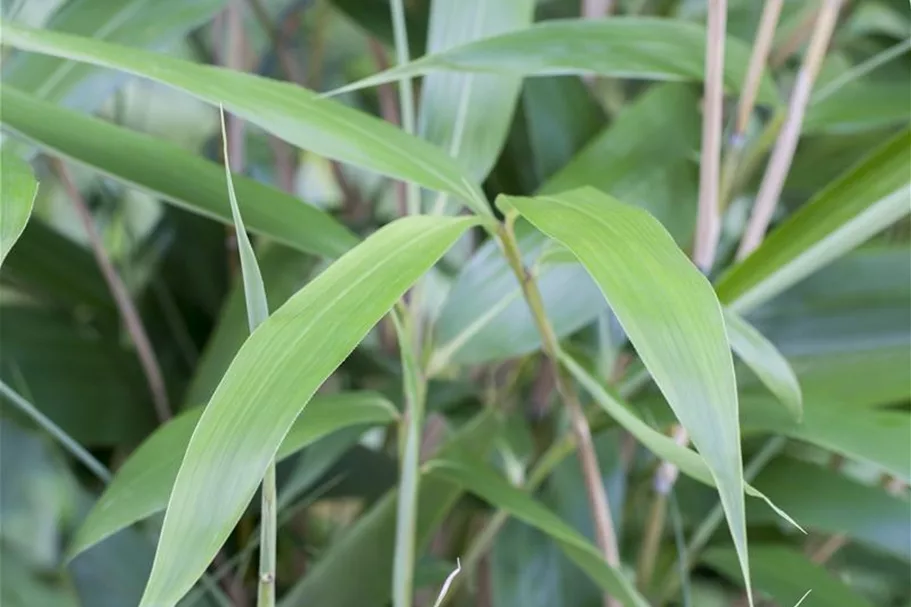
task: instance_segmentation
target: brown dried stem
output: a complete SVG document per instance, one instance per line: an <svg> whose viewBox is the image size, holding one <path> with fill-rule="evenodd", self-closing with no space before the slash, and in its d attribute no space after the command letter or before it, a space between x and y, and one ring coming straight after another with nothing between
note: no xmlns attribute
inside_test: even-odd
<svg viewBox="0 0 911 607"><path fill-rule="evenodd" d="M125 285L118 274L103 245L100 235L96 230L92 216L66 165L60 159L52 158L50 162L81 220L97 263L117 306L119 313L135 347L151 394L158 419L163 423L172 417L164 378L153 348L140 316Z"/></svg>

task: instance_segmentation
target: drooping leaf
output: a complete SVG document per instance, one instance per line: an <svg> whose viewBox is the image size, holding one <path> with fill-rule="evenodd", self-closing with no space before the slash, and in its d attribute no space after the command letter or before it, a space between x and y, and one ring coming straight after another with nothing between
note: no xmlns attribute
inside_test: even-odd
<svg viewBox="0 0 911 607"><path fill-rule="evenodd" d="M725 309L724 315L727 331L732 349L786 407L795 419L800 419L802 415L802 398L800 386L793 370L787 360L761 333L731 310Z"/></svg>
<svg viewBox="0 0 911 607"><path fill-rule="evenodd" d="M203 411L201 406L186 411L158 429L125 461L80 527L68 551L72 558L120 530L165 509L187 445ZM395 421L397 413L393 406L380 396L369 393L345 393L337 395L316 397L311 401L291 427L279 448L278 459L288 457L322 437L349 426L383 424Z"/></svg>
<svg viewBox="0 0 911 607"><path fill-rule="evenodd" d="M171 143L39 100L4 84L0 93L0 120L5 128L52 154L60 155L193 212L232 224L231 210L226 195L222 168ZM285 193L243 176L237 176L235 182L240 209L252 230L301 251L335 257L353 247L358 240L349 230L317 208Z"/></svg>
<svg viewBox="0 0 911 607"><path fill-rule="evenodd" d="M321 155L455 196L478 213L489 216L493 215L479 188L456 162L435 146L406 134L381 120L320 97L300 86L181 60L157 54L83 38L5 24L3 44L22 50L41 53L119 70L150 79L184 91L214 105L223 104L225 110L256 125L293 144Z"/></svg>
<svg viewBox="0 0 911 607"><path fill-rule="evenodd" d="M477 220L472 218L448 219L422 216L401 219L383 228L334 263L269 317L251 336L238 353L202 415L189 444L171 493L153 570L143 598L143 605L173 605L188 591L216 553L245 509L268 465L295 419L321 384L334 371L400 296ZM202 511L195 506L203 495L213 506Z"/></svg>
<svg viewBox="0 0 911 607"><path fill-rule="evenodd" d="M123 0L116 2L105 0L71 0L62 6L46 25L46 29L137 47L156 47L175 40L195 27L204 23L225 6L227 0L200 0L188 4L180 0L159 0L155 2L144 0ZM92 67L47 56L22 55L13 58L5 68L4 83L28 92L38 98L90 110L115 88L116 82Z"/></svg>
<svg viewBox="0 0 911 607"><path fill-rule="evenodd" d="M560 352L560 362L594 399L596 403L620 425L660 459L674 464L686 475L708 486L717 487L717 483L704 459L694 451L678 444L671 438L655 430L638 417L625 405L615 398L596 380L565 352ZM743 482L743 491L749 495L761 499L782 518L798 528L797 522L748 483Z"/></svg>
<svg viewBox="0 0 911 607"><path fill-rule="evenodd" d="M422 86L419 131L423 138L454 154L474 179L483 180L492 167L504 144L521 86L521 77L480 75L453 73L437 73L428 77ZM494 2L471 0L455 3L448 0L436 0L431 3L430 21L428 27L428 53L439 53L468 42L528 26L531 22L534 4L531 0L505 0Z"/></svg>
<svg viewBox="0 0 911 607"><path fill-rule="evenodd" d="M1 267L11 249L23 232L31 214L33 204L38 188L38 184L28 163L9 153L3 153L0 157L0 265Z"/></svg>
<svg viewBox="0 0 911 607"><path fill-rule="evenodd" d="M568 557L581 567L603 589L626 606L645 607L649 604L637 591L625 574L607 565L599 551L575 530L520 489L514 487L489 469L483 462L463 462L441 459L432 462L429 466L430 474L457 483L472 493L547 534L558 542Z"/></svg>
<svg viewBox="0 0 911 607"><path fill-rule="evenodd" d="M703 26L682 21L648 18L618 17L607 20L553 20L540 23L526 29L491 37L421 58L403 66L399 66L340 89L344 91L391 82L406 76L424 75L439 71L463 71L514 76L589 74L636 79L680 81L698 81L703 78L706 34ZM750 51L742 41L729 37L725 44L726 56L724 78L725 89L737 91L744 80ZM778 98L770 79L766 76L761 83L758 100L761 104L777 104Z"/></svg>
<svg viewBox="0 0 911 607"><path fill-rule="evenodd" d="M591 188L584 188L557 195L532 198L500 197L497 204L506 212L517 212L575 254L598 284L635 349L711 471L725 511L747 585L749 581L737 393L732 359L721 308L710 284L681 251L661 225L643 210L624 204Z"/></svg>
<svg viewBox="0 0 911 607"><path fill-rule="evenodd" d="M766 544L753 544L751 548L751 567L757 589L780 605L796 605L806 592L811 592L802 603L802 607L824 607L835 605L846 607L873 607L868 601L846 584L793 548L786 545ZM736 583L739 582L739 573L734 564L736 556L731 550L723 547L711 547L701 555L701 560Z"/></svg>
<svg viewBox="0 0 911 607"><path fill-rule="evenodd" d="M387 603L392 591L392 570L397 499L397 491L393 489L367 513L359 519L298 584L288 592L280 602L278 607L306 607L313 605L361 606ZM416 546L424 547L463 491L457 484L422 471L420 496L417 511ZM498 431L499 419L492 410L486 410L465 424L442 447L437 455L458 461L480 457L487 453ZM352 583L352 570L359 572L356 583Z"/></svg>
<svg viewBox="0 0 911 607"><path fill-rule="evenodd" d="M875 234L911 212L908 166L911 162L911 129L906 129L872 153L863 161L826 188L772 232L751 255L725 273L719 280L716 287L719 299L733 310L741 313L755 307L863 242Z"/></svg>
<svg viewBox="0 0 911 607"><path fill-rule="evenodd" d="M694 205L686 202L696 200L696 169L689 164L688 155L698 142L698 132L694 118L697 107L696 95L686 85L668 84L655 86L638 98L608 127L542 186L541 193L553 193L589 185L649 211L683 244L691 236L695 215ZM490 241L481 246L460 273L435 324L435 341L440 352L452 351L447 356L451 361L466 364L508 358L528 353L540 347L540 336L526 304L521 297L520 287L495 242ZM607 307L596 285L580 265L574 263L544 264L539 269L538 283L547 313L557 335L562 338L592 321ZM527 265L531 266L540 255L546 241L542 235L523 222L517 224L517 237Z"/></svg>

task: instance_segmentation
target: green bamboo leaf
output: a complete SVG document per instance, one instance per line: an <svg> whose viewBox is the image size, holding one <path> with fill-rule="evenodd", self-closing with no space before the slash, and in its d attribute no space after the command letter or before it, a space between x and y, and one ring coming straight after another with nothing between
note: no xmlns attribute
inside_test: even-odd
<svg viewBox="0 0 911 607"><path fill-rule="evenodd" d="M78 37L4 24L3 45L115 69L153 80L184 91L214 105L223 104L225 110L254 124L293 144L321 155L455 196L479 214L493 216L483 194L458 164L437 147L406 134L386 122L323 98L297 85L181 60L163 55Z"/></svg>
<svg viewBox="0 0 911 607"><path fill-rule="evenodd" d="M174 605L201 575L240 517L286 433L314 393L404 292L471 226L479 224L475 218L448 219L419 216L402 219L384 227L341 258L289 300L252 334L235 358L202 415L189 444L171 495L152 572L141 605ZM202 511L196 506L203 495L212 506Z"/></svg>
<svg viewBox="0 0 911 607"><path fill-rule="evenodd" d="M670 462L686 475L708 486L717 487L715 479L703 458L693 450L678 444L672 439L649 426L633 413L629 407L610 394L597 380L584 370L582 366L565 352L560 352L560 362L593 398L598 405L614 420L623 427L655 455L662 460ZM796 528L801 529L799 525L787 514L764 495L744 481L742 490L749 495L761 499L777 514Z"/></svg>
<svg viewBox="0 0 911 607"><path fill-rule="evenodd" d="M864 160L826 188L770 234L751 255L725 273L719 280L716 290L721 301L738 313L754 308L835 259L911 212L908 166L911 162L911 129L906 129L873 152Z"/></svg>
<svg viewBox="0 0 911 607"><path fill-rule="evenodd" d="M521 86L521 77L464 74L451 72L431 74L422 85L419 130L423 138L448 151L463 164L474 179L482 180L489 173L505 142ZM503 0L495 2L484 0L471 0L455 3L448 0L434 0L431 4L428 47L428 53L440 53L462 44L486 37L524 28L532 22L534 4L531 0Z"/></svg>
<svg viewBox="0 0 911 607"><path fill-rule="evenodd" d="M724 309L724 317L727 331L732 349L769 389L787 408L793 417L798 420L802 417L802 396L799 382L787 359L757 330L733 311Z"/></svg>
<svg viewBox="0 0 911 607"><path fill-rule="evenodd" d="M541 187L541 193L553 193L588 185L643 208L659 219L681 244L690 238L695 222L696 172L689 160L690 151L698 147L697 97L689 86L678 84L662 84L650 88L626 108L611 125L599 134ZM459 274L435 323L436 365L447 359L454 363L473 364L523 355L540 348L540 336L514 275L494 241L488 241L480 247ZM606 307L603 296L585 270L578 263L545 264L538 268L538 283L548 316L558 337L566 336L593 321ZM534 266L548 239L522 221L516 225L516 234L527 266ZM553 119L542 115L542 121Z"/></svg>
<svg viewBox="0 0 911 607"><path fill-rule="evenodd" d="M137 47L155 47L179 38L185 33L206 22L226 5L227 0L199 0L188 4L182 0L123 0L116 2L105 0L72 0L63 4L46 25L46 29ZM111 77L92 67L47 56L21 55L12 58L4 68L4 83L28 92L41 99L60 102L83 109L91 109L113 90Z"/></svg>
<svg viewBox="0 0 911 607"><path fill-rule="evenodd" d="M911 83L905 82L872 83L868 82L855 82L820 100L812 103L808 108L802 126L802 133L807 134L830 133L851 133L893 126L907 125L911 116L908 105L908 92Z"/></svg>
<svg viewBox="0 0 911 607"><path fill-rule="evenodd" d="M354 524L314 565L308 573L279 603L279 607L308 607L312 605L355 606L387 604L392 591L392 579L398 491L393 489ZM428 543L433 534L462 494L462 489L456 484L422 470L415 533L416 544L420 549ZM437 456L458 461L483 457L489 450L500 429L500 420L496 413L488 409L470 420L446 441ZM357 583L352 583L352 571L358 572Z"/></svg>
<svg viewBox="0 0 911 607"><path fill-rule="evenodd" d="M606 20L550 20L520 31L501 34L421 58L344 87L337 92L348 91L394 81L405 76L427 75L436 71L464 71L513 76L596 74L621 78L678 81L699 81L703 78L706 34L704 26L677 20L647 18L617 17ZM740 40L728 37L725 44L724 84L727 91L738 91L744 79L750 52L749 47ZM774 105L779 101L772 81L766 75L760 86L758 103Z"/></svg>
<svg viewBox="0 0 911 607"><path fill-rule="evenodd" d="M233 223L230 207L225 197L223 168L168 142L109 123L38 99L5 84L0 89L0 120L4 128L52 154L62 156L193 212L228 223ZM333 257L340 255L356 244L357 238L346 228L319 209L292 196L247 177L237 176L235 186L240 201L239 207L252 230L301 251Z"/></svg>
<svg viewBox="0 0 911 607"><path fill-rule="evenodd" d="M905 561L911 560L911 544L906 540L911 534L911 506L906 496L893 496L880 487L861 484L827 467L819 466L788 457L778 457L757 476L754 484L811 529L830 534L844 534L850 539L887 552ZM750 508L749 518L750 524L764 524L775 523L767 510Z"/></svg>
<svg viewBox="0 0 911 607"><path fill-rule="evenodd" d="M186 411L154 431L123 464L78 529L67 554L71 559L122 529L165 509L184 454L203 411L203 407L195 407ZM296 420L281 444L277 457L283 459L297 452L321 438L348 426L381 425L394 421L398 415L393 405L375 393L353 393L315 397Z"/></svg>
<svg viewBox="0 0 911 607"><path fill-rule="evenodd" d="M500 509L547 534L559 544L569 558L582 568L599 586L624 605L636 607L647 607L648 603L637 591L625 574L607 565L599 551L573 528L521 490L511 485L481 461L468 462L438 459L431 462L428 467L430 475L450 480Z"/></svg>
<svg viewBox="0 0 911 607"><path fill-rule="evenodd" d="M835 605L842 607L872 607L871 603L821 566L814 563L797 550L786 545L766 544L753 544L751 548L752 571L757 589L780 605L795 605L807 591L812 591L801 604L802 607L825 607ZM734 564L736 556L730 549L722 547L711 547L701 555L701 560L733 581L738 584L739 572Z"/></svg>
<svg viewBox="0 0 911 607"><path fill-rule="evenodd" d="M500 196L497 204L506 212L518 212L539 229L572 251L597 282L635 349L711 471L723 505L747 586L749 580L737 392L732 359L720 305L710 284L681 251L658 222L643 210L625 204L587 187L557 195L528 198Z"/></svg>
<svg viewBox="0 0 911 607"><path fill-rule="evenodd" d="M0 157L0 265L1 267L11 249L22 234L31 214L33 203L38 191L38 184L28 163L21 159L8 153L3 153Z"/></svg>

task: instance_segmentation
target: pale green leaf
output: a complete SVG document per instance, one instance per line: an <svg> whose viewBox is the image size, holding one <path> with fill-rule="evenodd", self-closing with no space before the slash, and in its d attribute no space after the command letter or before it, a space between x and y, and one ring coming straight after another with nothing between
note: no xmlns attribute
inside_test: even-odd
<svg viewBox="0 0 911 607"><path fill-rule="evenodd" d="M291 143L324 156L455 196L478 213L489 216L493 215L479 187L469 179L462 168L437 147L411 136L381 120L319 96L300 86L247 74L189 62L158 54L83 38L5 24L3 44L16 48L111 68L147 78L186 92L214 105L223 104L225 110Z"/></svg>
<svg viewBox="0 0 911 607"><path fill-rule="evenodd" d="M568 557L583 569L599 586L624 605L636 607L645 607L649 604L637 591L625 574L607 565L601 553L581 535L546 508L533 500L528 494L510 484L491 470L482 462L471 462L440 459L429 463L429 471L431 475L451 480L500 509L545 533L557 541Z"/></svg>
<svg viewBox="0 0 911 607"><path fill-rule="evenodd" d="M7 255L24 230L31 214L33 204L38 188L38 184L28 163L21 159L9 153L3 153L0 157L0 266L5 260Z"/></svg>
<svg viewBox="0 0 911 607"><path fill-rule="evenodd" d="M747 585L749 581L737 392L732 359L720 305L709 282L684 255L661 225L643 210L622 203L593 189L584 189L534 198L500 197L497 204L506 212L518 212L536 227L571 250L596 281L640 357L712 473L722 501Z"/></svg>
<svg viewBox="0 0 911 607"><path fill-rule="evenodd" d="M734 311L741 312L754 308L858 245L911 212L911 192L908 168L911 163L911 130L906 129L876 150L860 163L826 188L772 232L751 255L725 273L717 284L718 297Z"/></svg>
<svg viewBox="0 0 911 607"><path fill-rule="evenodd" d="M794 548L785 545L767 544L751 545L752 571L757 589L780 605L787 606L795 605L807 591L812 591L801 604L802 607L827 607L837 605L841 607L872 607L871 603L844 583ZM736 557L732 550L722 547L711 547L701 556L701 560L736 583L740 582L738 571L734 564Z"/></svg>
<svg viewBox="0 0 911 607"><path fill-rule="evenodd" d="M188 446L169 501L153 569L141 605L174 605L201 575L242 514L288 430L317 389L411 285L470 227L479 221L472 218L449 219L420 216L401 219L382 228L327 269L279 308L255 331L239 351L203 413ZM201 511L197 506L203 496L211 506Z"/></svg>
<svg viewBox="0 0 911 607"><path fill-rule="evenodd" d="M482 180L490 171L504 144L521 87L521 77L464 74L451 72L431 74L422 85L419 130L422 137L448 151L463 164L474 179ZM434 0L431 4L430 20L428 27L428 53L439 53L468 42L528 26L532 19L534 4L531 0L465 0L459 3L448 0Z"/></svg>
<svg viewBox="0 0 911 607"><path fill-rule="evenodd" d="M731 310L724 309L724 318L731 347L738 356L786 407L794 418L799 420L802 415L802 394L796 375L785 357L755 328Z"/></svg>
<svg viewBox="0 0 911 607"><path fill-rule="evenodd" d="M233 223L230 207L225 192L225 178L221 167L168 142L42 101L4 84L0 89L0 120L4 128L38 146L50 154L62 156L190 211L228 223ZM235 184L240 209L252 230L301 251L333 257L340 255L356 244L357 238L348 229L315 207L281 191L249 178L237 175Z"/></svg>
<svg viewBox="0 0 911 607"><path fill-rule="evenodd" d="M80 527L68 551L72 558L120 530L165 509L184 453L203 410L200 406L186 411L160 427L144 441L119 469ZM389 423L397 419L397 412L390 402L373 393L348 393L336 395L314 397L291 427L278 450L278 459L286 458L321 438L348 426Z"/></svg>
<svg viewBox="0 0 911 607"><path fill-rule="evenodd" d="M845 86L836 92L810 105L807 110L802 126L802 132L806 134L829 133L849 133L886 127L906 125L911 119L911 111L908 92L911 87L911 82L883 83L857 82Z"/></svg>
<svg viewBox="0 0 911 607"><path fill-rule="evenodd" d="M189 31L207 21L226 5L226 0L198 0L188 3L183 0L121 0L113 2L109 0L69 0L57 11L45 27L51 30L137 47L152 47L176 40ZM26 91L41 99L64 102L68 105L90 110L113 90L111 78L103 79L96 68L46 56L23 55L11 58L4 72L4 83Z"/></svg>
<svg viewBox="0 0 911 607"><path fill-rule="evenodd" d="M622 78L679 81L699 81L703 78L706 32L703 26L678 20L630 17L617 17L605 20L549 20L520 31L498 35L415 60L409 64L391 69L340 89L351 90L397 80L403 76L429 74L439 70L473 72L513 76L592 74ZM738 91L745 77L750 54L749 47L738 39L728 38L725 45L724 86L729 91ZM772 81L766 76L761 82L758 103L774 105L779 101Z"/></svg>

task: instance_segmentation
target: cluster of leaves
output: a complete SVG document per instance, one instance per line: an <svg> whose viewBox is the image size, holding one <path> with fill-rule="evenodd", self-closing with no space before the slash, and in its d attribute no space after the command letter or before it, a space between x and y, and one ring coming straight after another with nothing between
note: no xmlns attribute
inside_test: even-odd
<svg viewBox="0 0 911 607"><path fill-rule="evenodd" d="M911 256L909 252L911 14L903 1L865 0L844 5L802 119L799 140L767 238L748 256L736 254L792 89L799 90L803 55L818 15L838 1L785 2L749 124L725 145L721 226L715 263L701 271L688 259L700 236L697 226L703 89L711 2L616 2L611 16L593 19L570 0L265 1L32 0L2 4L0 299L2 598L3 605L244 605L277 589L278 605L596 605L607 595L624 605L725 605L761 597L782 605L910 605L911 482ZM763 3L729 1L722 84L734 117ZM619 559L601 544L588 496L606 491ZM655 481L659 465L682 473L669 487ZM666 435L679 422L696 449ZM219 128L219 107L242 129Z"/></svg>

